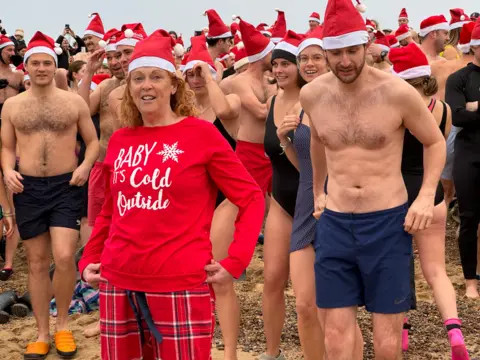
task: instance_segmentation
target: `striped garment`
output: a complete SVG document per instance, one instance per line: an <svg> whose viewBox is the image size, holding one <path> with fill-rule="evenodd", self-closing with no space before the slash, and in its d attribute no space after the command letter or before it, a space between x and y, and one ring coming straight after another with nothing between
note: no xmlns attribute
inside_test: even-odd
<svg viewBox="0 0 480 360"><path fill-rule="evenodd" d="M107 282L101 282L100 290L101 359L109 360L211 360L211 346L215 322L213 292L206 282L194 290L165 293L141 293L131 292L114 286ZM149 330L148 319L150 313L156 328L161 336L161 342L157 341L158 337ZM145 299L148 306L144 307L139 299L139 295Z"/></svg>

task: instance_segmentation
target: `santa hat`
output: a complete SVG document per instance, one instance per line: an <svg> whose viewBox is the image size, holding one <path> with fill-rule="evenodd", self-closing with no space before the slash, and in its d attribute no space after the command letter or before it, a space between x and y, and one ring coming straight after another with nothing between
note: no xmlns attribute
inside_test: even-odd
<svg viewBox="0 0 480 360"><path fill-rule="evenodd" d="M25 71L24 76L24 82L31 80L30 79L30 77L27 71L26 73Z"/></svg>
<svg viewBox="0 0 480 360"><path fill-rule="evenodd" d="M15 46L15 45L11 39L7 36L2 34L0 34L0 50L8 46Z"/></svg>
<svg viewBox="0 0 480 360"><path fill-rule="evenodd" d="M191 49L189 55L188 61L182 71L184 75L188 70L193 69L196 64L203 62L207 63L213 78L216 79L216 70L215 66L207 49L206 41L204 35L199 36L191 37Z"/></svg>
<svg viewBox="0 0 480 360"><path fill-rule="evenodd" d="M271 32L267 30L268 24L264 23L259 23L261 24L257 25L256 29L262 33L264 35L272 36L272 34Z"/></svg>
<svg viewBox="0 0 480 360"><path fill-rule="evenodd" d="M154 67L162 69L174 74L176 71L174 58L172 54L173 48L175 41L166 30L157 30L145 39L137 44L131 58L129 66L129 73L141 67Z"/></svg>
<svg viewBox="0 0 480 360"><path fill-rule="evenodd" d="M377 26L376 23L369 19L366 19L366 28L372 30L372 31L376 31Z"/></svg>
<svg viewBox="0 0 480 360"><path fill-rule="evenodd" d="M274 10L277 11L277 19L274 24L271 33L271 40L275 45L283 39L287 32L287 26L286 21L285 14L282 10L278 9Z"/></svg>
<svg viewBox="0 0 480 360"><path fill-rule="evenodd" d="M233 36L236 37L237 35L241 37L241 35L239 29L239 24L236 22L232 22L230 26L230 29Z"/></svg>
<svg viewBox="0 0 480 360"><path fill-rule="evenodd" d="M319 23L319 24L321 23L321 19L319 13L317 12L312 12L309 18L309 21L313 21Z"/></svg>
<svg viewBox="0 0 480 360"><path fill-rule="evenodd" d="M472 36L473 31L475 27L475 23L473 22L466 22L468 23L464 24L460 33L459 42L457 46L457 47L462 53L467 54L470 52L470 44Z"/></svg>
<svg viewBox="0 0 480 360"><path fill-rule="evenodd" d="M404 40L411 36L410 30L407 24L403 24L396 30L395 35L395 36L398 41L400 41Z"/></svg>
<svg viewBox="0 0 480 360"><path fill-rule="evenodd" d="M278 58L286 59L291 62L296 64L296 58L298 47L305 37L306 36L298 34L291 30L288 30L285 36L275 47L272 54L272 61Z"/></svg>
<svg viewBox="0 0 480 360"><path fill-rule="evenodd" d="M479 17L476 22L475 25L474 30L473 28L470 44L470 46L479 46L480 44L480 17Z"/></svg>
<svg viewBox="0 0 480 360"><path fill-rule="evenodd" d="M117 46L135 46L138 42L148 37L141 23L133 23L131 24L126 24L122 26L121 31L121 36L117 40Z"/></svg>
<svg viewBox="0 0 480 360"><path fill-rule="evenodd" d="M26 64L29 57L34 54L47 54L53 57L55 61L56 65L58 65L58 60L57 55L61 55L63 51L58 43L57 45L52 38L38 31L37 31L30 41L28 45L27 50L24 56L24 62Z"/></svg>
<svg viewBox="0 0 480 360"><path fill-rule="evenodd" d="M89 35L91 35L97 37L101 39L104 37L105 32L104 28L103 23L98 13L93 13L89 15L89 18L92 18L84 33L84 36Z"/></svg>
<svg viewBox="0 0 480 360"><path fill-rule="evenodd" d="M395 36L390 34L391 35L386 35L387 41L387 42L390 48L395 48L400 47L400 44Z"/></svg>
<svg viewBox="0 0 480 360"><path fill-rule="evenodd" d="M90 87L92 91L95 90L100 83L112 77L108 74L97 74L92 77L91 85Z"/></svg>
<svg viewBox="0 0 480 360"><path fill-rule="evenodd" d="M179 58L183 56L185 52L183 39L181 33L180 36L176 39L176 43L174 47L174 55Z"/></svg>
<svg viewBox="0 0 480 360"><path fill-rule="evenodd" d="M467 14L465 14L464 10L459 8L453 8L455 9L450 9L451 18L450 25L450 30L454 30L455 29L460 28L465 24L471 21L471 20Z"/></svg>
<svg viewBox="0 0 480 360"><path fill-rule="evenodd" d="M234 45L237 46L238 44L242 44L241 46L243 46L243 44L240 34L240 31L238 31L234 38Z"/></svg>
<svg viewBox="0 0 480 360"><path fill-rule="evenodd" d="M308 33L308 35L299 45L297 49L297 56L305 49L310 46L311 46L315 45L320 47L323 48L323 27L321 26L317 26L313 31Z"/></svg>
<svg viewBox="0 0 480 360"><path fill-rule="evenodd" d="M209 39L220 39L231 38L232 34L230 30L226 24L222 20L218 14L214 9L209 9L204 12L204 16L208 16L209 25L208 28L208 32L205 36Z"/></svg>
<svg viewBox="0 0 480 360"><path fill-rule="evenodd" d="M408 15L406 9L407 8L402 8L402 9L399 15L398 20L406 20L404 19L408 20Z"/></svg>
<svg viewBox="0 0 480 360"><path fill-rule="evenodd" d="M392 49L389 54L389 60L392 64L391 73L405 80L413 79L431 75L431 69L427 57L416 43L410 43L408 46L399 48Z"/></svg>
<svg viewBox="0 0 480 360"><path fill-rule="evenodd" d="M233 20L239 19L240 32L241 32L243 40L242 42L244 46L250 63L256 62L264 58L274 49L275 45L266 37L256 30L254 26L235 15L233 15Z"/></svg>
<svg viewBox="0 0 480 360"><path fill-rule="evenodd" d="M443 30L448 31L450 28L448 23L444 15L434 15L423 20L420 25L420 29L419 34L422 38L426 36L431 32L439 30Z"/></svg>
<svg viewBox="0 0 480 360"><path fill-rule="evenodd" d="M181 63L178 67L178 68L182 73L188 61L189 55L189 53L185 53L182 59Z"/></svg>
<svg viewBox="0 0 480 360"><path fill-rule="evenodd" d="M234 68L234 70L237 70L245 65L249 63L246 51L244 47L241 48L235 47L231 49L231 55L233 55L235 59Z"/></svg>
<svg viewBox="0 0 480 360"><path fill-rule="evenodd" d="M106 52L109 52L116 51L116 47L117 37L121 35L119 30L115 28L112 29L106 32L102 40L99 41L99 46L105 49Z"/></svg>
<svg viewBox="0 0 480 360"><path fill-rule="evenodd" d="M323 28L323 33L324 37L323 41L324 45L324 49L329 50L343 48L358 45L367 44L369 40L369 36L367 30L365 21L358 11L358 7L361 5L358 0L357 10L353 5L351 0L329 0L326 9Z"/></svg>
<svg viewBox="0 0 480 360"><path fill-rule="evenodd" d="M378 45L382 50L383 51L390 51L390 47L389 44L388 39L382 31L376 31L375 36L375 40L374 44Z"/></svg>

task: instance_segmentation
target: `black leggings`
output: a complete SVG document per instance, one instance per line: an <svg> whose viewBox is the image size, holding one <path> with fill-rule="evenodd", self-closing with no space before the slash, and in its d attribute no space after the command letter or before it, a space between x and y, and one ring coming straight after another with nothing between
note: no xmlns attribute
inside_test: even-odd
<svg viewBox="0 0 480 360"><path fill-rule="evenodd" d="M467 148L461 139L456 138L454 153L454 169L453 174L459 208L460 220L459 247L461 260L464 276L466 280L472 280L476 278L477 256L477 231L480 219L480 153L471 149L471 144Z"/></svg>

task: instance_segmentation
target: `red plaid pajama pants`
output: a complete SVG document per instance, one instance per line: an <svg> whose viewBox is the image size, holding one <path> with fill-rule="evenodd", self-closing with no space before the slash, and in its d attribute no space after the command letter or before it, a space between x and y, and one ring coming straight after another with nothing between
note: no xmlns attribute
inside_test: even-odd
<svg viewBox="0 0 480 360"><path fill-rule="evenodd" d="M145 342L142 344L139 326L125 289L118 288L107 282L100 282L100 316L101 338L101 355L103 360L207 360L211 359L211 346L215 321L213 294L208 284L204 284L192 290L167 293L146 293L146 299L153 320L163 339L162 343L157 342L144 321L142 321ZM137 300L133 299L134 303L138 309Z"/></svg>

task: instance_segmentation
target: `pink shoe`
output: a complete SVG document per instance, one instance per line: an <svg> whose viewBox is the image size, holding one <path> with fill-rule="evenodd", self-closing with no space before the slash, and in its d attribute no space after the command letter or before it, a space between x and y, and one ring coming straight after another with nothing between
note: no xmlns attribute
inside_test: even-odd
<svg viewBox="0 0 480 360"><path fill-rule="evenodd" d="M409 348L409 339L408 337L409 333L410 328L411 330L411 326L408 322L408 318L406 317L405 316L404 321L402 333L402 350L403 352L407 352Z"/></svg>
<svg viewBox="0 0 480 360"><path fill-rule="evenodd" d="M470 360L470 359L464 340L461 330L457 328L449 330L448 333L452 351L452 360Z"/></svg>

